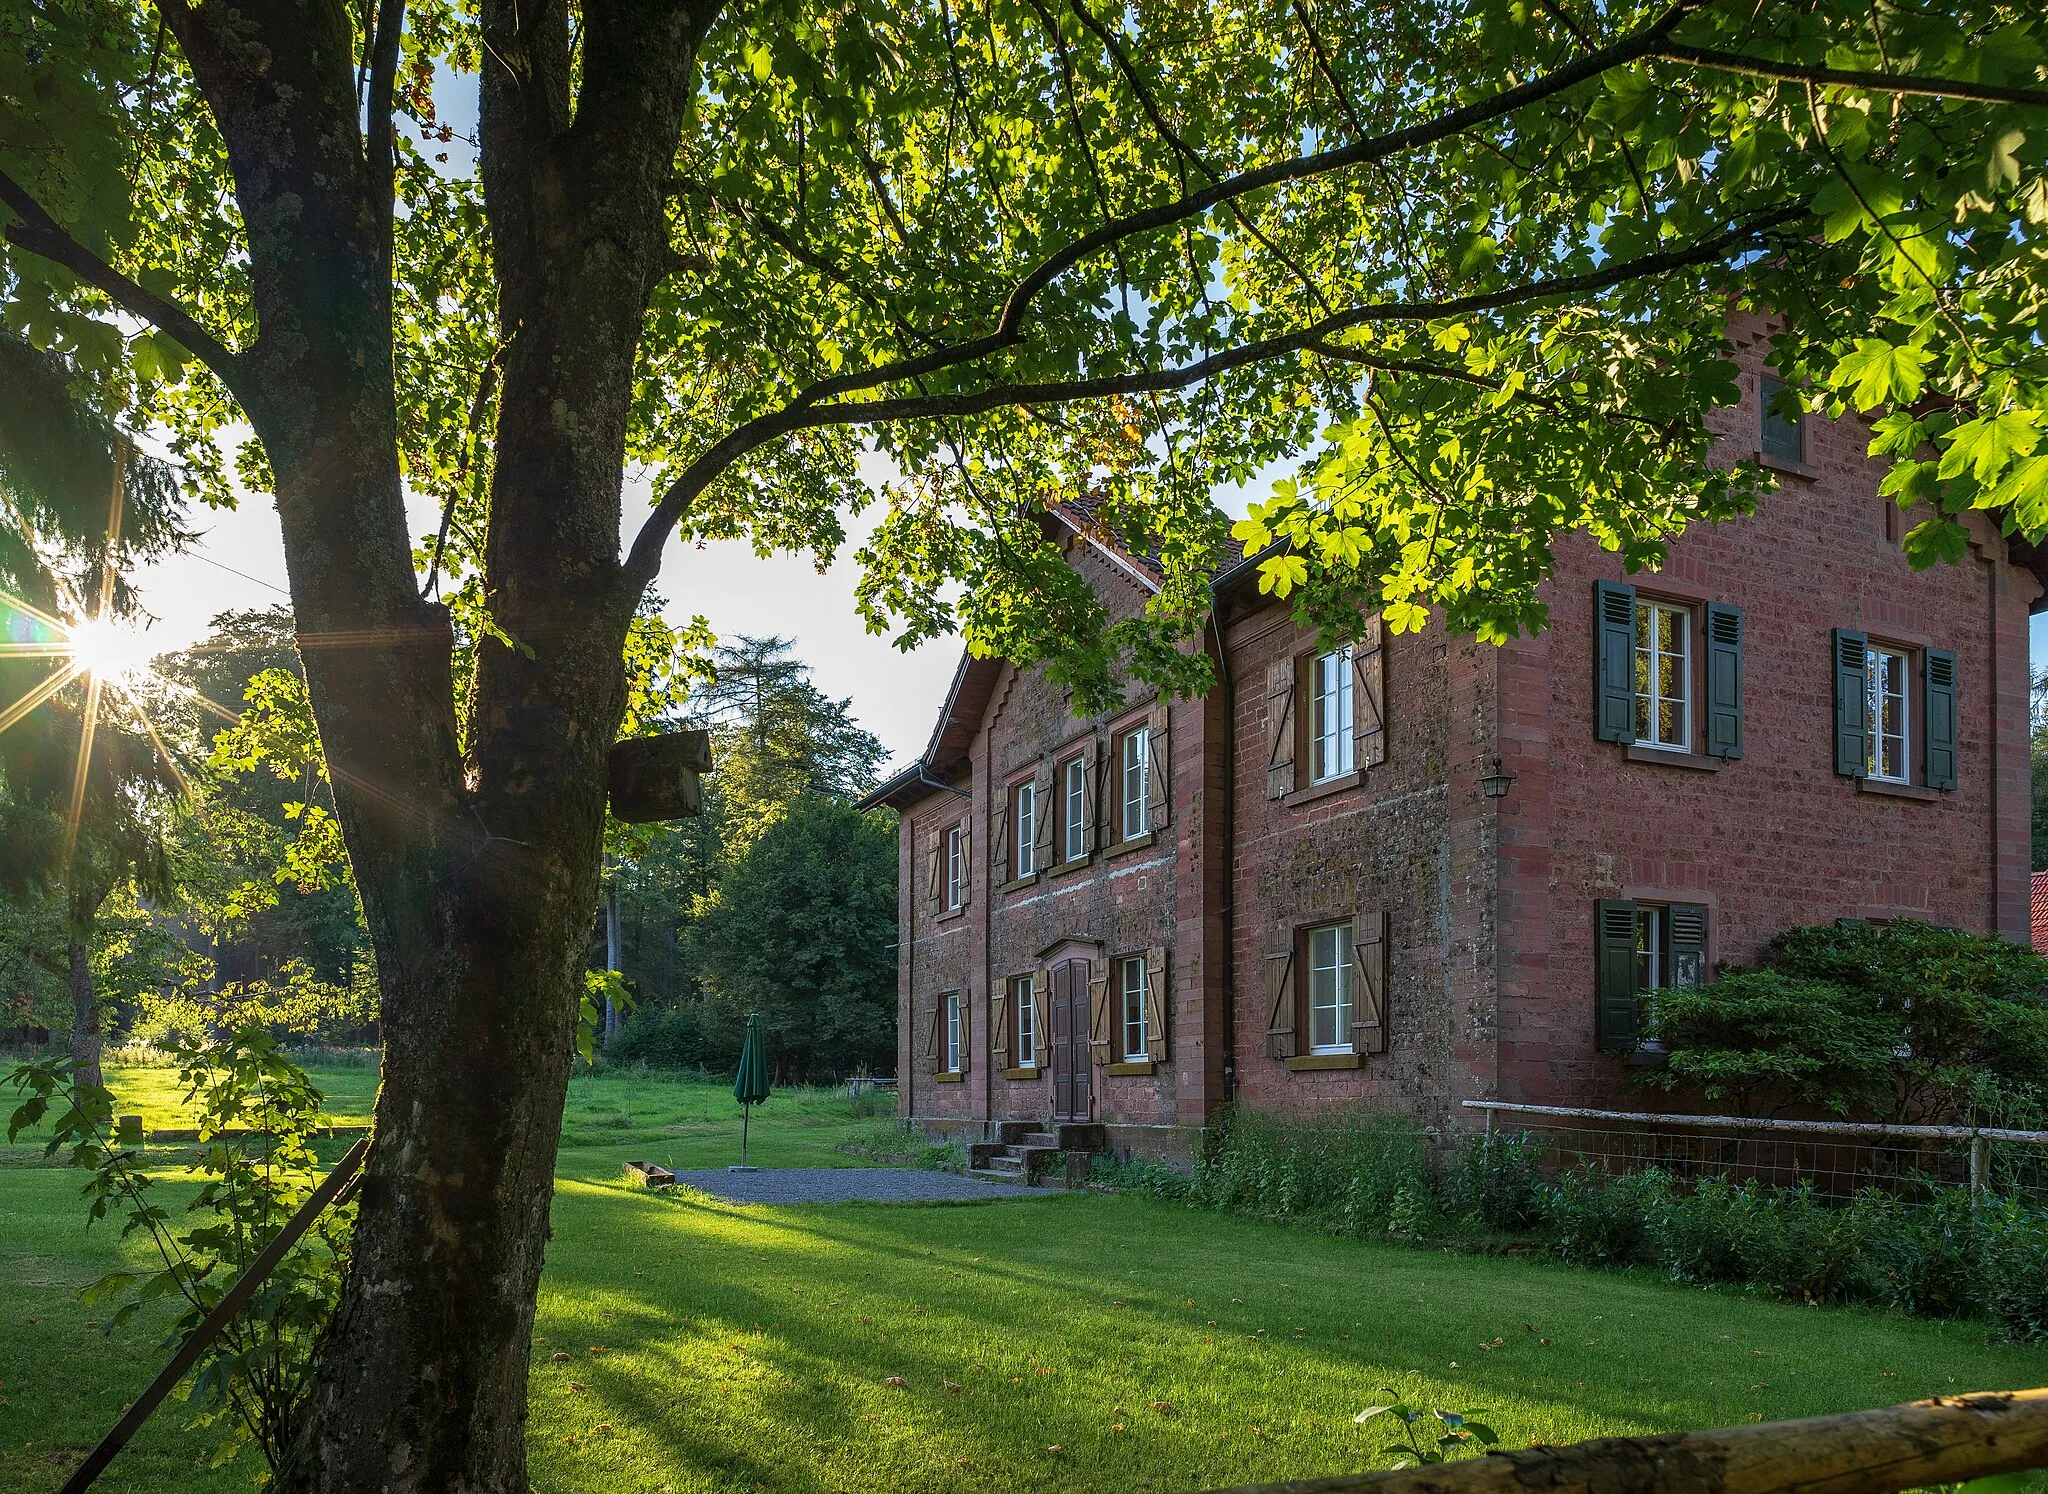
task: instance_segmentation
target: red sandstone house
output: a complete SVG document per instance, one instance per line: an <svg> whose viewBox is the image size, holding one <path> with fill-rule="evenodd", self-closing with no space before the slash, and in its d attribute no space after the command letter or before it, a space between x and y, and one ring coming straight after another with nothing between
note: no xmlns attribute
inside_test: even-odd
<svg viewBox="0 0 2048 1494"><path fill-rule="evenodd" d="M1624 576L1617 558L1576 537L1559 545L1546 632L1496 648L1431 628L1394 637L1370 621L1360 644L1330 655L1257 589L1255 559L1224 571L1208 643L1220 682L1205 701L1137 701L1115 715L1079 720L1042 673L964 658L924 755L869 797L901 814L900 1087L902 1113L936 1134L1007 1143L1058 1124L1100 1126L1060 1140L1173 1159L1224 1102L1295 1113L1354 1103L1457 1126L1463 1099L1609 1106L1625 1098L1643 1010L1658 987L1696 982L1792 925L1907 916L2030 939L2027 620L2043 584L1989 524L1975 524L1968 559L1915 574L1899 552L1905 517L1882 497L1860 422L1765 418L1772 386L1761 333L1738 340L1745 403L1725 414L1725 454L1760 453L1781 480L1753 517L1688 533L1661 572ZM1116 613L1143 607L1157 574L1067 509L1049 516L1067 553Z"/></svg>

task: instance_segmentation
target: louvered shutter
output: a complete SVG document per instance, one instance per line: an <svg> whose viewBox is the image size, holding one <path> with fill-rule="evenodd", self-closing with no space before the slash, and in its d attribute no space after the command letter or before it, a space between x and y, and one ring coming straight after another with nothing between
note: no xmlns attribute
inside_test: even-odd
<svg viewBox="0 0 2048 1494"><path fill-rule="evenodd" d="M992 1070L999 1071L1010 1068L1011 1038L1008 982L991 990L988 1025Z"/></svg>
<svg viewBox="0 0 2048 1494"><path fill-rule="evenodd" d="M1595 582L1595 667L1596 735L1601 740L1633 744L1636 704L1634 656L1636 591L1631 585L1603 580Z"/></svg>
<svg viewBox="0 0 2048 1494"><path fill-rule="evenodd" d="M1636 1047L1639 1019L1639 1003L1636 985L1637 907L1632 900L1600 900L1596 904L1596 964L1598 1043L1603 1050L1626 1051Z"/></svg>
<svg viewBox="0 0 2048 1494"><path fill-rule="evenodd" d="M1168 1055L1168 949L1157 945L1147 951L1145 1013L1147 1057L1154 1062L1164 1062Z"/></svg>
<svg viewBox="0 0 2048 1494"><path fill-rule="evenodd" d="M1701 905L1674 904L1666 912L1667 939L1670 964L1670 985L1682 987L1697 987L1705 984L1707 977L1707 951L1708 909Z"/></svg>
<svg viewBox="0 0 2048 1494"><path fill-rule="evenodd" d="M945 1019L945 1009L943 1001L929 1011L924 1033L924 1048L921 1058L922 1069L927 1075L939 1073L944 1065L945 1043L944 1023Z"/></svg>
<svg viewBox="0 0 2048 1494"><path fill-rule="evenodd" d="M1834 726L1835 772L1860 779L1868 774L1869 734L1867 683L1867 635L1859 631L1834 629L1831 640L1834 686Z"/></svg>
<svg viewBox="0 0 2048 1494"><path fill-rule="evenodd" d="M1352 1041L1355 1052L1362 1054L1384 1054L1389 1048L1388 985L1389 919L1384 911L1362 912L1355 916L1353 939L1354 975Z"/></svg>
<svg viewBox="0 0 2048 1494"><path fill-rule="evenodd" d="M1296 1007L1293 977L1293 951L1291 942L1287 947L1268 953L1264 962L1268 1008L1267 1038L1269 1056L1282 1060L1296 1054Z"/></svg>
<svg viewBox="0 0 2048 1494"><path fill-rule="evenodd" d="M998 884L1009 881L1009 867L1010 791L1006 789L994 809L991 819L990 850L990 865L995 874L991 881Z"/></svg>
<svg viewBox="0 0 2048 1494"><path fill-rule="evenodd" d="M1923 662L1925 710L1924 760L1926 787L1942 790L1953 790L1957 787L1958 729L1957 700L1957 656L1951 651L1931 648L1924 651Z"/></svg>
<svg viewBox="0 0 2048 1494"><path fill-rule="evenodd" d="M1354 759L1356 767L1362 770L1384 761L1386 752L1385 656L1382 617L1377 613L1368 618L1364 635L1352 647L1354 676Z"/></svg>
<svg viewBox="0 0 2048 1494"><path fill-rule="evenodd" d="M1155 832L1169 826L1173 768L1170 739L1170 708L1162 703L1152 711L1148 725L1147 748L1147 812L1149 828Z"/></svg>
<svg viewBox="0 0 2048 1494"><path fill-rule="evenodd" d="M1105 974L1091 977L1089 984L1090 1010L1090 1046L1092 1062L1100 1066L1112 1061L1111 1049L1114 1020L1110 1008L1109 977Z"/></svg>
<svg viewBox="0 0 2048 1494"><path fill-rule="evenodd" d="M1268 753L1266 794L1270 798L1279 798L1293 791L1295 784L1294 765L1296 733L1294 723L1297 663L1291 658L1268 665L1266 689L1266 726Z"/></svg>
<svg viewBox="0 0 2048 1494"><path fill-rule="evenodd" d="M1706 605L1704 618L1707 647L1706 699L1706 754L1712 757L1737 760L1742 756L1743 734L1742 678L1742 612L1737 606L1717 602Z"/></svg>

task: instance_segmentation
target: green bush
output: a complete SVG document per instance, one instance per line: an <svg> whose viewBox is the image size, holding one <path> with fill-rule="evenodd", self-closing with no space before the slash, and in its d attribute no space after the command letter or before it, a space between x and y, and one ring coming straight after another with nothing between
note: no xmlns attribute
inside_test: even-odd
<svg viewBox="0 0 2048 1494"><path fill-rule="evenodd" d="M601 1054L608 1063L666 1069L690 1069L729 1068L737 1063L738 1045L726 1041L727 1035L708 1019L701 1002L646 1008L634 1012L604 1046Z"/></svg>
<svg viewBox="0 0 2048 1494"><path fill-rule="evenodd" d="M1491 1230L1517 1232L1530 1230L1542 1221L1544 1204L1542 1165L1546 1147L1540 1138L1530 1133L1487 1133L1469 1138L1449 1179L1447 1206L1452 1214L1475 1221Z"/></svg>
<svg viewBox="0 0 2048 1494"><path fill-rule="evenodd" d="M1702 1284L1745 1282L1750 1268L1749 1239L1758 1202L1753 1189L1718 1177L1705 1180L1691 1191L1669 1190L1646 1221L1649 1249L1656 1260L1677 1280Z"/></svg>
<svg viewBox="0 0 2048 1494"><path fill-rule="evenodd" d="M1368 1112L1340 1113L1311 1120L1291 1120L1248 1111L1232 1111L1221 1120L1195 1174L1200 1198L1215 1208L1267 1218L1307 1221L1334 1232L1362 1235L1386 1234L1397 1197L1407 1194L1406 1226L1418 1227L1417 1203L1433 1204L1434 1192L1423 1132L1415 1122Z"/></svg>
<svg viewBox="0 0 2048 1494"><path fill-rule="evenodd" d="M1669 1193L1668 1176L1655 1169L1615 1176L1587 1164L1564 1171L1545 1191L1544 1208L1553 1252L1566 1261L1585 1265L1624 1266L1648 1260L1649 1219Z"/></svg>
<svg viewBox="0 0 2048 1494"><path fill-rule="evenodd" d="M1989 1236L1984 1254L1984 1305L2011 1338L2023 1342L2048 1343L2048 1217L2009 1202L1982 1212Z"/></svg>
<svg viewBox="0 0 2048 1494"><path fill-rule="evenodd" d="M1123 1192L1135 1193L1165 1202L1185 1203L1198 1200L1196 1180L1189 1174L1158 1163L1136 1159L1120 1162L1110 1156L1096 1155L1091 1162L1090 1181Z"/></svg>
<svg viewBox="0 0 2048 1494"><path fill-rule="evenodd" d="M1926 1203L1911 1206L1891 1200L1871 1206L1882 1214L1882 1223L1872 1234L1870 1262L1876 1296L1887 1304L1918 1315L1936 1317L1966 1316L1982 1309L1990 1230L1987 1209L1963 1190L1942 1190Z"/></svg>

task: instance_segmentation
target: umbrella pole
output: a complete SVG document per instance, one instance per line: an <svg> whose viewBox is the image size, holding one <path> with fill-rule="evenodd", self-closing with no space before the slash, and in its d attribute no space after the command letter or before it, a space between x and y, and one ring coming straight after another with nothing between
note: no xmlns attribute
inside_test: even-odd
<svg viewBox="0 0 2048 1494"><path fill-rule="evenodd" d="M751 1105L743 1105L743 1120L742 1151L741 1166L747 1166L747 1153L748 1133L751 1111Z"/></svg>

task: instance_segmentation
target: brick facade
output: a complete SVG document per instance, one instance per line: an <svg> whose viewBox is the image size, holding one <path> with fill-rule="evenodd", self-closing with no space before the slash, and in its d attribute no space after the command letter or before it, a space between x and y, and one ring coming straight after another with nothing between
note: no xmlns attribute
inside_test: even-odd
<svg viewBox="0 0 2048 1494"><path fill-rule="evenodd" d="M1625 576L1616 557L1575 536L1558 544L1545 632L1494 648L1432 628L1378 640L1374 694L1373 762L1329 784L1311 784L1306 762L1275 768L1278 711L1306 709L1312 638L1257 593L1248 564L1224 575L1210 644L1220 681L1209 697L1079 722L1043 674L965 661L930 750L873 797L902 813L901 1090L904 1113L934 1130L981 1139L1002 1122L1051 1116L1051 1079L991 1069L990 992L1073 957L1099 978L1124 954L1166 952L1164 1057L1144 1065L1093 1049L1087 1094L1118 1151L1172 1157L1227 1099L1280 1112L1359 1104L1456 1125L1465 1098L1601 1105L1623 1095L1627 1058L1598 1045L1595 907L1604 898L1704 912L1706 964L1749 961L1779 928L1844 918L1912 917L2029 939L2028 619L2043 587L1988 524L1975 524L1968 559L1915 574L1898 546L1912 520L1879 497L1861 422L1807 419L1800 459L1780 461L1779 488L1752 517L1687 533L1660 572ZM1709 602L1741 608L1741 756L1707 756L1701 633L1690 637L1691 752L1602 740L1595 734L1596 581L1620 582L1699 623ZM1020 780L1044 784L1072 751L1108 752L1129 723L1166 727L1165 823L1142 846L1097 846L1084 863L1020 881L991 861L997 807ZM1932 648L1955 655L1955 788L1882 785L1836 772L1834 629L1852 629L1914 661ZM1362 992L1383 977L1384 1042L1361 1026L1357 1055L1306 1053L1305 1034L1270 1035L1278 970L1298 985L1305 929L1341 920L1386 934L1357 965ZM1061 530L1071 558L1118 616L1141 608L1155 581L1145 562L1102 545L1070 516ZM1765 338L1747 323L1735 338L1745 402L1722 414L1720 451L1730 461L1757 451ZM931 849L963 821L973 844L966 907L950 913L931 897ZM965 1073L950 1076L926 1049L936 1003L957 990L969 1027ZM1513 780L1499 798L1481 789L1489 773Z"/></svg>

